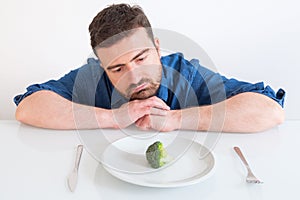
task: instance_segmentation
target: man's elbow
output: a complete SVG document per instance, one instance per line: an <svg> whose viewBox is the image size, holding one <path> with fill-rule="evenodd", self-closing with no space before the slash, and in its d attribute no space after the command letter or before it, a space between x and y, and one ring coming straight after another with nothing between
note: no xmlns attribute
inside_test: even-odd
<svg viewBox="0 0 300 200"><path fill-rule="evenodd" d="M274 107L269 107L270 109L265 110L265 111L264 115L260 115L263 117L260 117L256 118L256 126L253 126L253 130L249 131L254 133L258 132L262 132L272 128L279 125L283 123L285 119L285 112L283 108L281 106L277 105ZM268 110L270 111L267 111Z"/></svg>
<svg viewBox="0 0 300 200"><path fill-rule="evenodd" d="M282 124L285 120L285 112L283 108L279 106L279 108L277 108L274 112L274 120L273 118L275 125L277 125Z"/></svg>
<svg viewBox="0 0 300 200"><path fill-rule="evenodd" d="M30 113L31 113L26 106L24 106L23 102L21 102L16 109L15 114L15 119L20 122L26 124L31 124L32 117Z"/></svg>
<svg viewBox="0 0 300 200"><path fill-rule="evenodd" d="M25 123L26 123L26 116L24 115L26 115L22 108L19 106L18 106L15 112L15 119L20 122Z"/></svg>
<svg viewBox="0 0 300 200"><path fill-rule="evenodd" d="M273 127L277 126L281 124L285 121L285 112L283 108L281 106L277 105L271 109L273 111L269 112L269 116L265 116L267 117L266 121L266 125L264 129L266 130Z"/></svg>

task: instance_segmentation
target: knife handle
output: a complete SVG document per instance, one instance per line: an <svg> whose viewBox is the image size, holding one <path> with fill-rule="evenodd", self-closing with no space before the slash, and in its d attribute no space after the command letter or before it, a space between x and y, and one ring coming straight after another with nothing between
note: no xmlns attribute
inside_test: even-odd
<svg viewBox="0 0 300 200"><path fill-rule="evenodd" d="M83 145L78 145L77 148L77 150L75 162L75 168L78 169L79 167L80 162L82 153L83 151Z"/></svg>

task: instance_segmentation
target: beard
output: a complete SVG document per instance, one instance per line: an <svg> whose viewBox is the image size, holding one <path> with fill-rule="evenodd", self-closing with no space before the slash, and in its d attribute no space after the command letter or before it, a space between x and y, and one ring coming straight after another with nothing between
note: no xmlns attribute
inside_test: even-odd
<svg viewBox="0 0 300 200"><path fill-rule="evenodd" d="M129 99L130 101L135 100L139 100L146 99L155 95L156 94L160 84L160 80L161 78L160 76L158 81L151 80L153 79L144 78L139 81L139 83L135 84L131 84L126 91L127 95L126 95ZM147 87L136 92L132 92L134 89L140 85L145 84L145 82L148 86Z"/></svg>

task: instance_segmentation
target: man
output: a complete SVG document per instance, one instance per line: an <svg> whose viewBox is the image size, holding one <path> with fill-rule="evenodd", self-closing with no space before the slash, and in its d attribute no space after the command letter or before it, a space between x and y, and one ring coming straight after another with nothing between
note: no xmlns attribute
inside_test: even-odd
<svg viewBox="0 0 300 200"><path fill-rule="evenodd" d="M16 96L14 100L18 106L16 112L16 119L24 123L40 127L55 129L125 128L134 124L144 130L154 129L161 131L170 131L178 129L185 129L205 131L242 132L255 132L265 130L283 122L284 118L283 104L285 93L281 88L276 94L269 86L265 87L262 82L254 84L226 78L199 65L197 60L188 61L179 53L161 57L159 45L159 40L153 37L150 23L140 7L123 4L116 4L108 7L101 11L93 20L89 27L92 48L98 59L89 58L87 64L73 71L56 81L52 80L42 84L31 85L25 94Z"/></svg>

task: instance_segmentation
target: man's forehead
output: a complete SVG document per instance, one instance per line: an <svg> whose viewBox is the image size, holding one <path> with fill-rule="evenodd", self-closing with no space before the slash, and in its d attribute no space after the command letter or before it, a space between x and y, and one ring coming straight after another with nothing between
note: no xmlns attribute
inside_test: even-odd
<svg viewBox="0 0 300 200"><path fill-rule="evenodd" d="M153 48L154 46L153 42L152 41L149 37L146 31L142 28L139 28L134 30L129 36L122 39L115 44L111 46L107 47L103 47L96 49L96 52L102 64L102 65L106 66L109 65L117 59L124 55L129 54L135 51L138 51L142 49Z"/></svg>

